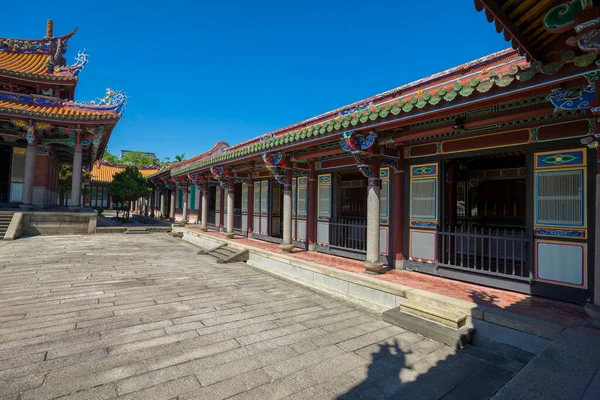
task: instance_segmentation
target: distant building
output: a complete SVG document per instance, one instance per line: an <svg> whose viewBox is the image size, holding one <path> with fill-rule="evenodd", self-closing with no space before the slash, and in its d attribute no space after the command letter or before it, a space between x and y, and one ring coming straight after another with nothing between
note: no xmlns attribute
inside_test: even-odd
<svg viewBox="0 0 600 400"><path fill-rule="evenodd" d="M155 153L148 152L138 152L148 156L152 158L157 159ZM128 153L135 152L137 152L139 151L135 151L125 150L121 150L120 152L120 156L121 158Z"/></svg>
<svg viewBox="0 0 600 400"><path fill-rule="evenodd" d="M92 177L88 185L83 198L83 202L86 207L102 207L106 209L114 207L106 189L106 184L112 182L115 174L119 173L125 170L128 166L109 163L103 160L99 160L94 165L91 171ZM146 177L159 171L157 167L152 167L138 166L137 168L145 178Z"/></svg>

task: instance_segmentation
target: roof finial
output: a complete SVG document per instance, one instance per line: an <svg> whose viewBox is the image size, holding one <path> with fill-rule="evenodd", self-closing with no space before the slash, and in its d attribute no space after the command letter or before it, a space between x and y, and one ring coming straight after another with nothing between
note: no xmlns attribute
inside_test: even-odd
<svg viewBox="0 0 600 400"><path fill-rule="evenodd" d="M53 36L53 21L50 19L47 20L46 33L46 38L52 38Z"/></svg>

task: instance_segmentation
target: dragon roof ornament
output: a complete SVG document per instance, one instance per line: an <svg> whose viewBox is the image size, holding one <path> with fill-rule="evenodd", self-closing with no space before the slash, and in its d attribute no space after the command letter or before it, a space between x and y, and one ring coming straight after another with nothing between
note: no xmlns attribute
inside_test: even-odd
<svg viewBox="0 0 600 400"><path fill-rule="evenodd" d="M114 91L109 88L106 91L105 97L97 99L87 103L72 102L72 104L79 108L93 110L101 110L112 111L117 114L121 114L126 108L128 97L123 90Z"/></svg>

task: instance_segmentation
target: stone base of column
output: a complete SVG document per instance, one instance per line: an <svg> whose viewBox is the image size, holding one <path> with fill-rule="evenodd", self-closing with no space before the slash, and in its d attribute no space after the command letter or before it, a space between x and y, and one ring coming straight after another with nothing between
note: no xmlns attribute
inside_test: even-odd
<svg viewBox="0 0 600 400"><path fill-rule="evenodd" d="M283 252L291 253L295 246L296 245L290 244L281 244L280 247L281 248Z"/></svg>
<svg viewBox="0 0 600 400"><path fill-rule="evenodd" d="M404 261L403 259L401 260L395 260L395 264L394 265L395 269L399 270L403 270L405 269L404 265Z"/></svg>
<svg viewBox="0 0 600 400"><path fill-rule="evenodd" d="M204 232L207 232L208 231L208 227L200 227L200 230Z"/></svg>
<svg viewBox="0 0 600 400"><path fill-rule="evenodd" d="M18 206L20 209L26 211L33 210L34 208L35 207L31 204L22 204Z"/></svg>
<svg viewBox="0 0 600 400"><path fill-rule="evenodd" d="M309 244L308 247L308 251L312 252L316 252L317 251L317 247L316 244Z"/></svg>
<svg viewBox="0 0 600 400"><path fill-rule="evenodd" d="M181 222L182 224L186 224L190 221L187 219L182 219Z"/></svg>
<svg viewBox="0 0 600 400"><path fill-rule="evenodd" d="M366 261L365 260L364 264L366 271L366 273L373 274L380 274L385 273L381 270L383 270L383 263L380 262L374 263Z"/></svg>
<svg viewBox="0 0 600 400"><path fill-rule="evenodd" d="M225 238L232 239L233 239L235 235L235 233L233 232L227 232L225 236L227 237Z"/></svg>
<svg viewBox="0 0 600 400"><path fill-rule="evenodd" d="M593 304L589 304L584 306L584 308L586 312L592 319L592 325L596 328L600 329L600 307L596 305Z"/></svg>
<svg viewBox="0 0 600 400"><path fill-rule="evenodd" d="M221 226L218 228L219 232L225 232L225 228L222 226Z"/></svg>

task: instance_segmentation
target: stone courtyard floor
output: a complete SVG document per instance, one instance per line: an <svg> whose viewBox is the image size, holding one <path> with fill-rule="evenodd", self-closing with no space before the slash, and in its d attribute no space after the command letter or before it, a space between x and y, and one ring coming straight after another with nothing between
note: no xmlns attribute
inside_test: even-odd
<svg viewBox="0 0 600 400"><path fill-rule="evenodd" d="M281 398L314 399L352 398L365 399L396 397L411 399L486 399L513 377L513 372L384 322L380 317L346 303L263 273L241 263L218 265L208 256L198 256L196 247L163 234L129 235L107 235L22 238L13 242L0 242L0 399L102 399L107 398L178 399L277 399Z"/></svg>

